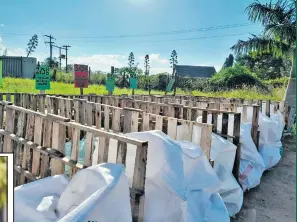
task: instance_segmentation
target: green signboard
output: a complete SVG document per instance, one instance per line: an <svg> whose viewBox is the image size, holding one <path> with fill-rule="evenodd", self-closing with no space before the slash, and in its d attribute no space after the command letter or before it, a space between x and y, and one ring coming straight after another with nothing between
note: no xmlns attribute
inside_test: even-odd
<svg viewBox="0 0 297 222"><path fill-rule="evenodd" d="M137 87L137 80L136 75L133 71L130 75L130 88L132 89L136 89Z"/></svg>
<svg viewBox="0 0 297 222"><path fill-rule="evenodd" d="M2 60L0 60L0 86L1 88L3 83L2 76L3 76L2 71Z"/></svg>
<svg viewBox="0 0 297 222"><path fill-rule="evenodd" d="M35 81L35 85L37 90L49 90L50 88L50 74L49 67L45 65L40 65L36 70Z"/></svg>
<svg viewBox="0 0 297 222"><path fill-rule="evenodd" d="M114 91L115 83L115 75L111 74L109 74L107 75L106 86L106 90L110 92L113 92Z"/></svg>
<svg viewBox="0 0 297 222"><path fill-rule="evenodd" d="M175 79L174 78L170 79L170 80L167 87L166 91L169 92L171 92L175 81Z"/></svg>

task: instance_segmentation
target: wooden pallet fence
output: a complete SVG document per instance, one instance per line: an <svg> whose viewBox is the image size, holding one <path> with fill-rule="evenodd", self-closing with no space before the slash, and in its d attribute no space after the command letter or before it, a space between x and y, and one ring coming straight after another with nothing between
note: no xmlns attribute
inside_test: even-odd
<svg viewBox="0 0 297 222"><path fill-rule="evenodd" d="M137 146L134 171L131 192L131 202L133 221L143 221L144 197L145 189L144 191L148 142L133 139L117 134L98 129L78 123L72 122L67 118L52 114L45 114L21 107L13 105L11 102L0 102L0 108L4 108L6 113L6 120L5 129L0 129L0 133L4 138L4 143L1 148L6 152L14 152L15 158L15 185L19 185L51 175L61 174L65 173L65 165L71 168L70 172L70 176L78 170L85 168L90 165L90 161L84 161L84 163L79 163L77 159L79 148L79 132L84 131L90 137L99 137L108 140L113 139L124 145L131 144ZM66 127L72 128L74 132L72 143L71 158L65 156ZM125 163L125 149L117 149L117 163ZM86 143L86 153L85 160L90 158L93 149L90 143ZM19 114L17 127L14 127L14 118L15 113ZM97 147L99 150L99 155L103 154L101 144ZM14 142L19 146L14 150ZM101 163L102 158L100 156L97 163ZM26 125L23 124L25 119Z"/></svg>

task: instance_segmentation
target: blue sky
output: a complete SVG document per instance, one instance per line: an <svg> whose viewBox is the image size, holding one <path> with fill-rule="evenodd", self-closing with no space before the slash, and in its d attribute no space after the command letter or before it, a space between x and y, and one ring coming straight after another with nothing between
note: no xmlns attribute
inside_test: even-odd
<svg viewBox="0 0 297 222"><path fill-rule="evenodd" d="M0 0L1 9L0 18L0 35L2 39L2 48L8 48L8 55L25 55L25 49L30 37L36 33L39 37L39 45L33 56L41 60L49 56L49 46L44 44L45 38L43 34L52 34L56 39L56 45L68 44L72 46L69 51L70 62L89 64L93 70L109 71L111 64L118 67L127 65L128 54L133 51L140 68L143 68L143 57L149 53L151 60L151 72L155 73L163 71L170 71L169 57L173 49L177 50L179 64L190 65L202 65L215 66L218 72L230 52L230 47L240 39L246 39L251 33L258 34L263 28L258 24L245 25L250 23L244 10L253 0L247 0L243 1L235 0L224 1L220 0L86 0L54 0L50 1L30 0ZM196 29L196 31L172 34L172 31L187 30ZM234 28L218 28L234 25L243 25ZM213 27L212 31L200 29ZM54 55L58 56L58 50L54 49ZM95 38L103 36L114 36L107 38ZM134 37L118 37L125 35L131 35ZM168 33L161 36L161 32ZM137 33L143 36L137 37Z"/></svg>

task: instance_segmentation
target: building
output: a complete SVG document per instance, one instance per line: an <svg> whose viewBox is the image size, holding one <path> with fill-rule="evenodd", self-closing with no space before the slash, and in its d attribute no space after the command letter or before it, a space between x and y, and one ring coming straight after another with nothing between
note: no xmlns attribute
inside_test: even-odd
<svg viewBox="0 0 297 222"><path fill-rule="evenodd" d="M211 78L216 72L215 68L211 66L199 66L181 65L175 65L174 74L177 74L177 76L186 77L206 78Z"/></svg>
<svg viewBox="0 0 297 222"><path fill-rule="evenodd" d="M36 70L36 62L37 62L36 58L30 57L24 57L4 56L0 56L0 61L2 61L2 76L5 77L10 77L29 78L33 78L34 74Z"/></svg>

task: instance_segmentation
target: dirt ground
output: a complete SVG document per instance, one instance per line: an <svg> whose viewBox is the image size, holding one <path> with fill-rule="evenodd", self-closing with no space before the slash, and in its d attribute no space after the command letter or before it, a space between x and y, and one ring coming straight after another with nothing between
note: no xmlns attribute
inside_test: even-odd
<svg viewBox="0 0 297 222"><path fill-rule="evenodd" d="M245 193L244 198L244 203L241 212L237 215L235 219L231 219L232 222L282 222L296 222L296 141L294 137L290 136L286 136L283 140L284 151L284 155L280 163L271 170L264 173L259 186Z"/></svg>

